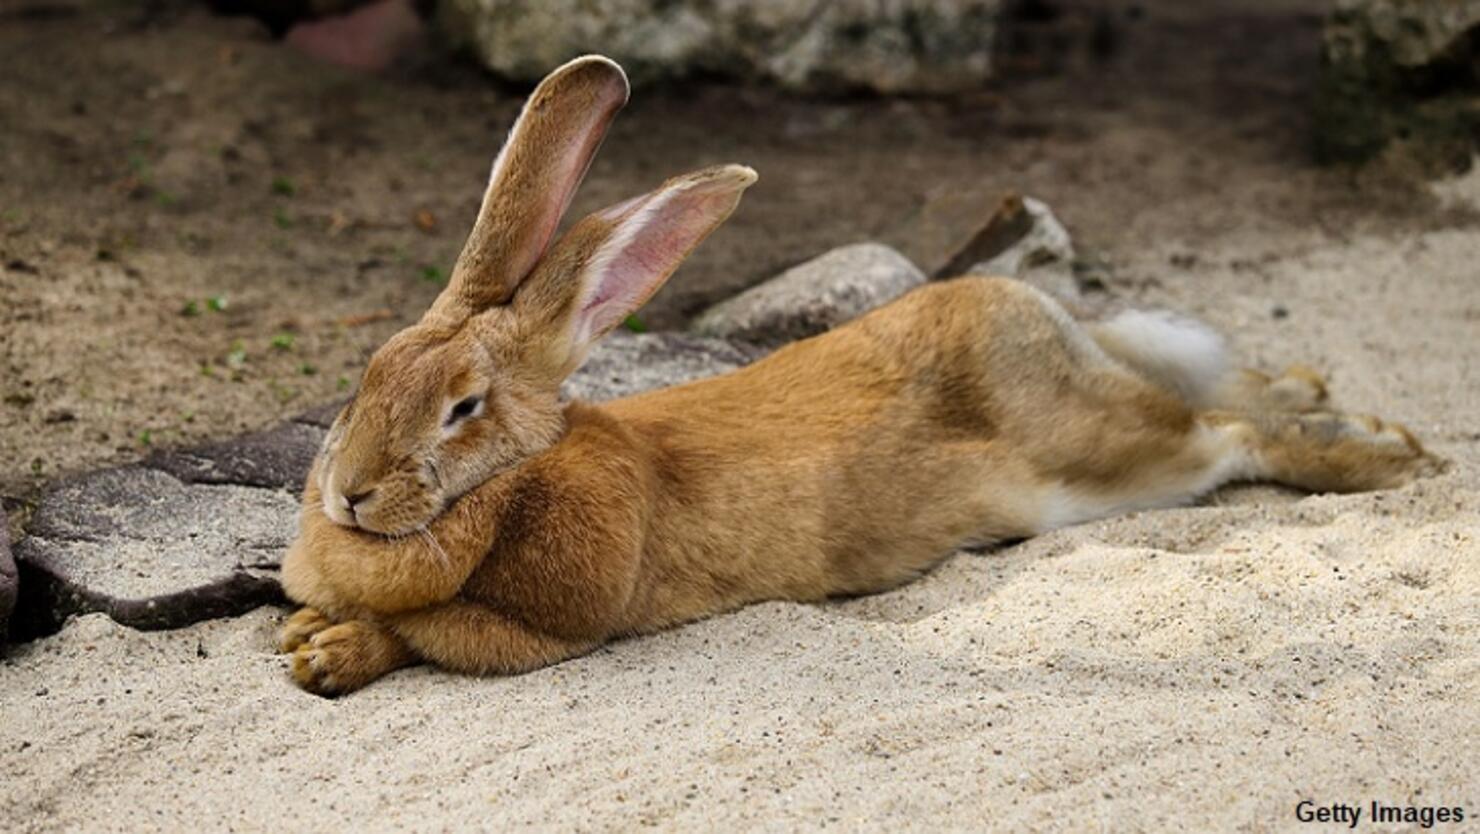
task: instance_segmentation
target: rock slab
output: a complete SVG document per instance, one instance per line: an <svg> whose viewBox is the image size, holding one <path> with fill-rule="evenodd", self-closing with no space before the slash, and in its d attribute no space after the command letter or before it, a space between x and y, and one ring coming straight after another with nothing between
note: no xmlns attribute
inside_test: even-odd
<svg viewBox="0 0 1480 834"><path fill-rule="evenodd" d="M992 75L992 60L1003 0L699 0L681 3L659 0L446 0L438 8L442 30L455 42L470 48L487 67L507 78L532 83L563 62L583 53L602 53L623 64L635 85L701 74L770 82L797 91L871 90L882 93L945 93L978 88Z"/></svg>
<svg viewBox="0 0 1480 834"><path fill-rule="evenodd" d="M10 633L13 639L27 639L55 632L71 615L101 612L120 623L142 629L174 628L211 618L231 616L283 599L277 576L283 554L297 528L298 490L340 405L333 404L267 430L190 449L160 451L140 465L106 469L56 483L45 492L15 552L24 594L18 599ZM567 395L592 400L609 399L733 370L753 360L756 351L724 342L677 334L638 334L619 332L609 336L565 387ZM18 581L0 529L0 634Z"/></svg>
<svg viewBox="0 0 1480 834"><path fill-rule="evenodd" d="M322 426L300 418L269 429L190 449L172 449L155 453L145 462L149 467L167 472L185 483L196 484L226 484L298 491L326 433L327 423ZM335 404L335 414L342 404Z"/></svg>
<svg viewBox="0 0 1480 834"><path fill-rule="evenodd" d="M713 307L697 317L691 329L702 336L747 342L770 347L823 332L884 304L926 282L924 273L900 253L880 243L862 243L841 247L814 258Z"/></svg>
<svg viewBox="0 0 1480 834"><path fill-rule="evenodd" d="M667 332L638 334L619 329L607 336L593 352L581 369L566 382L562 393L569 398L600 402L725 373L748 364L759 356L759 352L745 345L722 340Z"/></svg>
<svg viewBox="0 0 1480 834"><path fill-rule="evenodd" d="M89 474L53 487L43 498L27 533L15 549L27 590L16 613L13 635L21 639L55 632L69 615L101 611L122 624L143 629L180 627L207 618L234 615L282 598L274 574L295 527L297 502L287 491L228 485L190 485L165 472L144 467L123 467Z"/></svg>

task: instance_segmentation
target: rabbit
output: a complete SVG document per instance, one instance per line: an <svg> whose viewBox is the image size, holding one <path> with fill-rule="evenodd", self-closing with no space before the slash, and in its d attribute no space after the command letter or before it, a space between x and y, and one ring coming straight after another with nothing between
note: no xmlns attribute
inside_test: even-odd
<svg viewBox="0 0 1480 834"><path fill-rule="evenodd" d="M977 275L930 283L829 332L794 343L733 373L605 403L560 402L559 389L594 343L645 302L698 244L728 217L758 176L746 166L723 165L672 178L651 192L590 215L551 243L563 213L629 89L623 71L606 57L586 56L559 67L534 90L494 163L484 202L448 285L419 322L392 337L370 360L358 391L337 417L305 482L300 530L281 564L284 592L303 607L286 620L278 638L298 685L327 696L350 692L400 667L424 662L465 674L516 674L578 656L616 638L652 632L764 600L808 601L878 592L909 582L962 546L1017 539L1112 514L1186 503L1232 480L1270 480L1314 491L1351 491L1397 487L1440 467L1408 430L1393 423L1329 412L1324 381L1301 367L1277 377L1229 369L1222 340L1197 321L1139 312L1081 325L1050 297L1016 280Z"/></svg>

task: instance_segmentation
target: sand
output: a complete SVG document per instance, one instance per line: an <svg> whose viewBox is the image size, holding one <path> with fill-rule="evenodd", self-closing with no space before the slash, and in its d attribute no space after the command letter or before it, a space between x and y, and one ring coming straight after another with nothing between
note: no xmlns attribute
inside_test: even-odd
<svg viewBox="0 0 1480 834"><path fill-rule="evenodd" d="M1303 233L1200 253L1196 269L1173 268L1168 252L1148 250L1126 267L1151 279L1145 300L1201 313L1226 331L1243 354L1267 366L1304 359L1328 370L1336 398L1347 407L1404 421L1455 465L1448 474L1387 493L1308 496L1266 486L1224 490L1198 507L1150 512L1074 527L987 554L959 554L921 581L887 595L822 605L766 604L652 637L620 642L592 655L514 679L469 679L420 668L399 672L355 695L331 702L295 690L269 644L280 609L165 633L136 633L95 615L71 622L59 635L12 649L0 667L0 827L6 830L285 829L449 830L530 826L571 829L1165 830L1297 830L1297 802L1458 806L1480 816L1480 370L1480 233L1456 229L1314 242ZM1444 186L1447 201L1480 201L1480 175Z"/></svg>

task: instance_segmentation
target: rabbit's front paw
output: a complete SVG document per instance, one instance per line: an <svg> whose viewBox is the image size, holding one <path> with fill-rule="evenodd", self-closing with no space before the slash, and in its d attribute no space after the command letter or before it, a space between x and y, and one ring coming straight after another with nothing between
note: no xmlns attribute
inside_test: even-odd
<svg viewBox="0 0 1480 834"><path fill-rule="evenodd" d="M368 621L354 620L325 628L313 634L293 652L292 674L297 683L307 691L326 696L335 696L356 690L386 674L411 662L413 656L401 640L384 628Z"/></svg>
<svg viewBox="0 0 1480 834"><path fill-rule="evenodd" d="M316 634L332 626L333 622L318 610L311 607L303 607L286 619L278 634L278 651L282 653L292 653Z"/></svg>

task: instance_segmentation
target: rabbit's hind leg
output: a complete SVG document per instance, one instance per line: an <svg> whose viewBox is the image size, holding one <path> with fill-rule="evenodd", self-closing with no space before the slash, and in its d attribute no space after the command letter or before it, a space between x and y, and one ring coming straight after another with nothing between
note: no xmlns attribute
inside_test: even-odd
<svg viewBox="0 0 1480 834"><path fill-rule="evenodd" d="M1243 369L1229 373L1211 393L1206 407L1223 410L1255 412L1284 412L1307 413L1329 408L1329 394L1325 378L1309 366L1293 365L1277 378L1253 369Z"/></svg>
<svg viewBox="0 0 1480 834"><path fill-rule="evenodd" d="M1107 353L1149 381L1177 395L1193 407L1245 411L1308 412L1330 407L1326 380L1309 366L1293 365L1277 378L1255 370L1233 370L1223 339L1213 329L1198 320L1162 311L1127 310L1109 320L1084 324L1085 331Z"/></svg>
<svg viewBox="0 0 1480 834"><path fill-rule="evenodd" d="M1258 463L1249 449L1228 431L1196 422L1180 433L1163 432L1132 442L1115 442L1097 471L1056 471L1046 477L1040 474L1033 496L1035 534L1082 522L1130 512L1187 504L1229 482L1258 476Z"/></svg>
<svg viewBox="0 0 1480 834"><path fill-rule="evenodd" d="M1374 417L1325 412L1299 413L1266 412L1258 413L1212 411L1201 414L1200 421L1233 441L1253 463L1254 477L1313 491L1352 492L1400 487L1419 477L1441 473L1448 465L1427 451L1406 427Z"/></svg>
<svg viewBox="0 0 1480 834"><path fill-rule="evenodd" d="M1040 473L1033 495L1037 532L1125 512L1186 504L1225 484L1238 481L1272 481L1315 492L1353 492L1401 487L1416 478L1444 471L1445 463L1427 452L1406 428L1371 417L1326 413L1211 411L1197 414L1190 429L1180 434L1165 431L1137 436L1127 431L1116 432L1116 420L1107 413L1099 451L1104 453L1095 467ZM1086 447L1083 460L1092 460L1093 449Z"/></svg>

